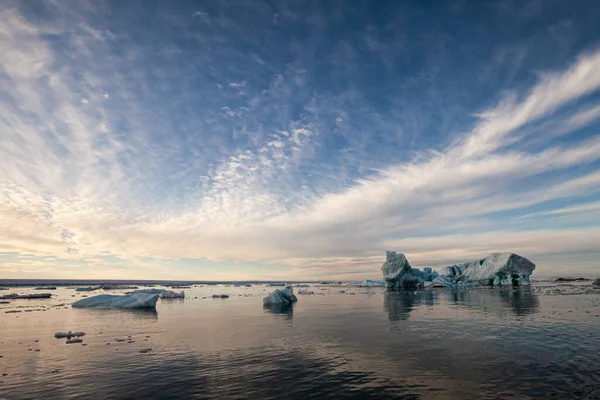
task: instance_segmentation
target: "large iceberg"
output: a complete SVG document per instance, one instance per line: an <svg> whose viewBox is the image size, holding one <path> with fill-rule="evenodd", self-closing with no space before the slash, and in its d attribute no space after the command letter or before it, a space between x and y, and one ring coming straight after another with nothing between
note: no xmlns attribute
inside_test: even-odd
<svg viewBox="0 0 600 400"><path fill-rule="evenodd" d="M294 295L292 286L290 285L282 289L278 289L274 290L271 294L263 299L264 305L287 304L297 301L297 297Z"/></svg>
<svg viewBox="0 0 600 400"><path fill-rule="evenodd" d="M530 276L535 268L535 264L529 260L519 255L508 252L502 253L491 253L488 257L478 260L446 267L439 272L440 276L452 278L456 282L477 282L483 285L499 286L506 285L520 286L530 284Z"/></svg>
<svg viewBox="0 0 600 400"><path fill-rule="evenodd" d="M155 308L157 302L160 294L140 293L133 293L135 294L119 295L110 295L104 294L82 299L72 304L72 307L79 308Z"/></svg>
<svg viewBox="0 0 600 400"><path fill-rule="evenodd" d="M393 251L386 251L386 260L381 269L387 286L393 289L419 287L443 287L447 286L510 285L518 286L530 284L530 276L535 268L535 264L523 257L513 253L493 253L482 259L460 264L444 267L438 273L430 268L419 269L411 267L404 254Z"/></svg>

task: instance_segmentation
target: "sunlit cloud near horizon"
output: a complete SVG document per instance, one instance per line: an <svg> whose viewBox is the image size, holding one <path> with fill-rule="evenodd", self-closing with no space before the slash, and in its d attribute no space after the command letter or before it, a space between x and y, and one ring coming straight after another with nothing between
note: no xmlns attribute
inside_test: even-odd
<svg viewBox="0 0 600 400"><path fill-rule="evenodd" d="M600 5L589 1L468 2L392 2L248 1L225 2L4 1L0 5L0 261L0 278L73 278L251 280L378 279L386 250L402 251L414 266L441 266L482 257L493 251L514 251L538 264L534 276L599 275L600 247L600 30L596 20Z"/></svg>

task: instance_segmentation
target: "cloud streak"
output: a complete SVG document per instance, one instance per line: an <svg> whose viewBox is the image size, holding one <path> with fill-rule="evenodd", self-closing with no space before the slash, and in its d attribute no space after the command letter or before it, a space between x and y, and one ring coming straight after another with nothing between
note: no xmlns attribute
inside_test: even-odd
<svg viewBox="0 0 600 400"><path fill-rule="evenodd" d="M425 113L410 121L407 107L412 90L421 90L412 98L428 110L427 100L437 98L445 77L442 63L400 76L384 75L401 93L385 92L387 99L372 99L368 82L358 78L371 67L360 54L390 51L381 61L381 73L388 73L397 56L406 57L407 48L393 48L369 26L364 30L368 46L331 54L330 64L319 64L320 41L296 42L275 61L268 46L255 38L286 33L304 14L292 9L263 13L271 27L242 43L231 41L248 27L241 16L210 10L190 10L180 16L162 15L154 44L149 27L116 23L108 29L105 10L92 4L70 9L60 2L49 2L39 23L17 3L3 5L0 14L5 23L0 29L3 107L0 111L0 225L0 271L13 278L37 273L55 277L84 271L95 276L128 277L148 276L208 279L279 278L376 277L384 249L403 250L415 265L441 265L500 251L518 251L531 258L543 260L541 274L561 271L566 255L581 259L580 271L589 271L589 259L599 251L593 238L600 236L598 221L579 217L597 216L600 187L600 137L598 130L600 75L600 51L592 47L512 87L494 86L496 102L485 106L463 103L465 119L456 120L442 107L432 114L444 119L441 130L429 135ZM340 57L356 70L341 70L328 82L315 72L324 66L339 65ZM69 28L55 22L61 17L75 22ZM309 22L324 29L321 20Z"/></svg>

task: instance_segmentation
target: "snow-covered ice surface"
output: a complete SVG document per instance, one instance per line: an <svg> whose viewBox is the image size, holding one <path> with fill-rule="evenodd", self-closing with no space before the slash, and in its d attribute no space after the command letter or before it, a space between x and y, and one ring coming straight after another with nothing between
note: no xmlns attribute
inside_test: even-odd
<svg viewBox="0 0 600 400"><path fill-rule="evenodd" d="M134 293L136 294L122 295L115 295L103 294L79 300L72 304L72 307L79 308L155 308L159 295L160 294L140 293Z"/></svg>
<svg viewBox="0 0 600 400"><path fill-rule="evenodd" d="M597 346L600 335L600 288L594 288L591 281L562 283L533 277L530 287L449 287L393 291L379 287L359 287L362 281L339 284L309 283L313 296L302 296L297 303L261 307L262 299L276 289L259 283L249 287L228 285L194 285L186 291L186 301L158 301L154 310L70 308L71 303L91 294L59 286L50 299L18 299L0 305L1 342L0 347L0 398L167 398L275 398L281 395L281 384L292 383L290 398L458 398L462 399L547 398L549 392L559 399L592 399L600 397L600 353ZM54 332L85 331L84 342L65 345L65 339L54 339ZM224 301L211 299L212 293L227 293L231 297ZM10 288L18 294L34 293L33 288ZM146 355L139 351L152 348Z"/></svg>

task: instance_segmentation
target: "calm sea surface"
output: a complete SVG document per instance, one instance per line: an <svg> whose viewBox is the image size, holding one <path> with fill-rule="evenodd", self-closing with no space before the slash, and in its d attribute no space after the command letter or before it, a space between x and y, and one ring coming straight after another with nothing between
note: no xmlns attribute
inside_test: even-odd
<svg viewBox="0 0 600 400"><path fill-rule="evenodd" d="M96 293L75 292L73 288L57 288L50 300L10 300L10 304L0 304L0 399L141 398L260 399L353 398L448 399L525 399L529 398L600 399L600 290L592 290L590 282L558 285L538 280L532 288L506 289L432 289L388 294L384 288L357 288L327 285L310 285L316 295L302 296L292 308L263 309L262 298L275 288L258 285L251 287L207 286L187 288L185 300L159 300L156 311L136 311L71 309L70 302ZM65 339L54 339L55 331L84 331L83 344L65 344ZM41 293L32 289L16 288L1 293ZM229 293L229 299L204 298L215 293ZM139 351L150 347L148 354Z"/></svg>

